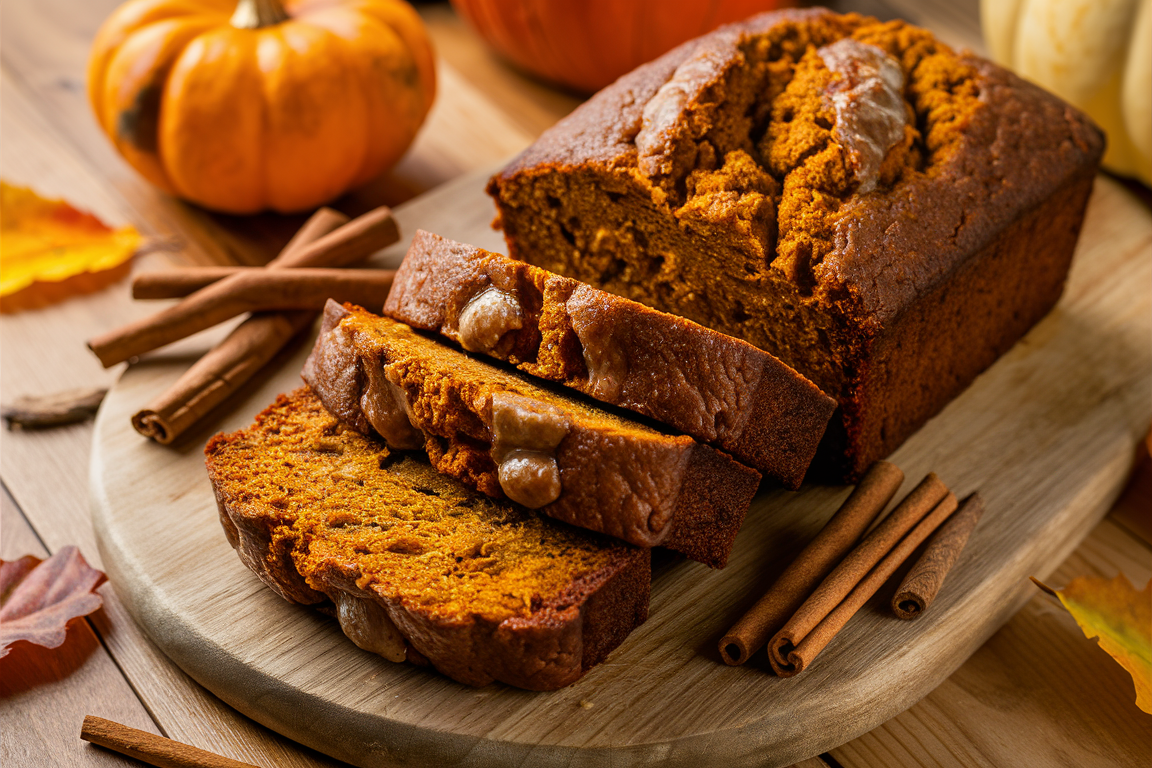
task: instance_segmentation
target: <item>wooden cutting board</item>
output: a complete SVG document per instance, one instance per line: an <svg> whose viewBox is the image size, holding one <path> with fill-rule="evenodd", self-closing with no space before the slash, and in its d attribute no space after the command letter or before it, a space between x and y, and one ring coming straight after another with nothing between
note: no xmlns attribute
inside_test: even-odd
<svg viewBox="0 0 1152 768"><path fill-rule="evenodd" d="M825 751L868 731L917 701L944 679L1013 614L1033 590L1026 576L1043 577L1059 564L1110 507L1129 469L1135 445L1152 420L1152 217L1115 182L1099 177L1065 297L1051 315L891 457L907 474L903 494L928 471L936 471L961 497L979 488L989 508L936 602L921 620L895 620L886 607L895 583L889 583L845 628L805 674L786 680L770 675L762 653L743 668L720 663L715 643L831 515L849 489L810 486L797 493L774 491L759 494L723 572L656 553L650 618L605 663L565 690L538 694L495 685L473 690L425 669L389 663L354 647L327 616L282 601L244 568L225 540L202 461L202 446L212 431L240 429L278 393L297 387L306 347L286 356L276 374L238 396L230 414L170 448L143 440L129 427L129 415L174 379L213 339L206 336L132 366L108 395L97 420L91 466L91 504L104 562L118 593L158 645L189 674L234 707L282 734L357 766L632 766L782 766ZM406 237L419 227L499 250L481 174L465 177L397 210ZM380 263L398 264L404 245L389 250Z"/></svg>

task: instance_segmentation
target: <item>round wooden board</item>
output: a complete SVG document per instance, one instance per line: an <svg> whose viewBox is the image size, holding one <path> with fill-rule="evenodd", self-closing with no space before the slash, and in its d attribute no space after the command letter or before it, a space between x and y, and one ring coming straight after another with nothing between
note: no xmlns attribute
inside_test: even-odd
<svg viewBox="0 0 1152 768"><path fill-rule="evenodd" d="M1117 494L1132 460L1132 450L1152 416L1152 220L1119 186L1100 178L1066 295L1054 312L892 457L908 476L902 493L932 469L961 497L979 488L989 508L934 606L920 621L900 622L886 609L894 584L890 583L851 621L806 673L788 680L767 673L762 653L746 667L724 667L715 648L718 639L828 518L848 492L845 488L807 487L798 493L771 491L758 495L726 569L718 571L656 553L650 619L602 664L566 690L538 694L495 685L471 690L430 670L390 663L353 647L330 618L279 599L243 566L224 538L201 456L209 431L243 428L276 394L296 387L306 348L298 349L270 379L238 397L231 414L170 448L142 440L129 426L129 415L180 374L190 359L185 355L158 355L130 368L109 394L97 419L91 471L92 509L104 561L116 590L156 643L191 676L242 712L284 735L357 766L551 765L780 766L817 754L866 732L917 701L947 676L1016 610L1033 588L1025 577L1047 575L1100 519ZM478 175L432 193L399 213L406 234L419 225L457 238L493 244Z"/></svg>

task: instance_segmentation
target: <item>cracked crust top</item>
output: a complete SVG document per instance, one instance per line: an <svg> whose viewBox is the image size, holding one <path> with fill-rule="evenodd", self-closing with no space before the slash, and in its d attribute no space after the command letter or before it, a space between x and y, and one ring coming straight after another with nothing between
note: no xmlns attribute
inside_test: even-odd
<svg viewBox="0 0 1152 768"><path fill-rule="evenodd" d="M944 281L975 248L1042 201L1068 180L1095 167L1103 148L1103 135L1083 114L1005 70L968 53L957 54L924 31L906 24L809 9L764 13L689 42L616 81L551 129L491 181L489 191L499 197L501 185L538 173L594 167L646 188L653 202L686 226L716 218L721 207L738 214L723 217L728 227L735 219L750 282L765 270L779 271L803 290L846 308L864 326L882 327L916 298ZM846 87L846 74L824 50L847 37L899 64L908 116L903 138L888 148L870 193L855 172L854 148L838 134L836 94Z"/></svg>

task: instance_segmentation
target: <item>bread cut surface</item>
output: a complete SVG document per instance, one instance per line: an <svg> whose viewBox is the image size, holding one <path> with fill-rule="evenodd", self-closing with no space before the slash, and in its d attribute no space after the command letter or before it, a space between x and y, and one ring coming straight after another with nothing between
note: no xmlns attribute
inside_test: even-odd
<svg viewBox="0 0 1152 768"><path fill-rule="evenodd" d="M395 321L356 307L329 302L317 342L303 374L329 411L359 430L380 432L391 445L424 446L435 468L490 496L512 499L563 521L647 547L664 545L717 568L723 566L760 480L760 473L685 435L672 435L600 407L591 400L542 384L512 370L466 354Z"/></svg>
<svg viewBox="0 0 1152 768"><path fill-rule="evenodd" d="M749 343L516 260L419 230L400 267L383 313L416 328L439 332L470 350L504 360L531 375L568 386L601 401L638 412L727 451L736 458L793 489L799 487L837 403L800 374Z"/></svg>
<svg viewBox="0 0 1152 768"><path fill-rule="evenodd" d="M609 653L647 616L650 576L649 551L565 525L525 509L477 494L410 455L391 451L381 440L360 434L331 416L306 386L277 400L246 430L214 436L205 449L207 467L228 537L245 564L276 592L290 601L334 609L346 633L359 645L390 657L431 664L448 676L472 686L496 680L528 689L547 690L570 684Z"/></svg>

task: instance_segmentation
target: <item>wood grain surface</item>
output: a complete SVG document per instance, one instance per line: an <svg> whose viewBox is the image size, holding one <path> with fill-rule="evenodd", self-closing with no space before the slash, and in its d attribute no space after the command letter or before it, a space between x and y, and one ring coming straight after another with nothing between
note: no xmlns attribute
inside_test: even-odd
<svg viewBox="0 0 1152 768"><path fill-rule="evenodd" d="M36 744L48 752L54 762L85 767L131 765L131 760L87 750L77 753L70 744L92 701L98 701L109 717L141 729L152 728L152 720L119 671L86 618L78 618L71 621L64 644L56 649L46 649L27 643L17 643L0 662L0 698L3 702L4 731L19 730L37 737L26 741L24 751L4 751L5 765L37 765ZM45 559L49 554L20 514L6 490L0 490L0 522L4 535L2 558L6 560L29 554ZM50 720L39 715L46 705L59 714Z"/></svg>
<svg viewBox="0 0 1152 768"><path fill-rule="evenodd" d="M1152 743L1152 720L1135 708L1131 680L1038 589L1019 612L931 694L901 714L820 758L804 761L801 768L1024 765L1034 768L1140 765ZM0 10L0 175L93 210L112 224L132 223L152 239L150 254L138 259L137 270L178 264L250 264L274 254L301 220L297 217L220 218L173 200L149 186L115 155L90 116L84 91L84 64L95 29L121 0L5 0ZM81 714L99 714L152 731L267 768L310 768L338 763L279 736L226 705L183 673L149 640L108 585L103 585L105 607L86 622L100 641L80 667L64 661L67 675L39 676L18 694L5 687L7 659L0 661L0 766L140 765L79 741ZM470 170L490 165L523 145L579 103L578 98L545 87L503 64L443 2L418 6L437 47L441 78L437 107L416 145L396 170L337 203L347 214L381 203L396 204ZM9 559L77 543L93 565L100 561L86 504L91 423L46 432L0 433L0 472L6 492L0 526L0 556ZM130 302L126 283L35 312L0 316L0 395L4 397L114 381L120 370L104 371L83 346L84 339L153 309ZM1110 577L1121 571L1140 584L1152 576L1152 548L1108 516L1049 579L1055 586L1085 572ZM901 16L930 28L953 44L981 49L975 0L836 0L836 10L859 10L886 18ZM1139 516L1152 517L1152 494L1136 495ZM471 130L487 124L505 126L501 132ZM450 163L436 153L446 146L453 152ZM179 347L164 356L190 355Z"/></svg>
<svg viewBox="0 0 1152 768"><path fill-rule="evenodd" d="M304 216L223 217L180 202L150 186L116 155L90 114L84 90L84 69L89 45L98 27L121 0L14 0L0 5L0 168L6 181L31 185L45 195L60 196L114 224L133 223L151 240L152 251L137 259L133 269L155 269L174 264L260 264L275 254L300 224ZM193 681L148 639L107 584L102 587L106 608L89 619L121 676L151 716L154 729L162 735L256 765L298 768L337 764L330 758L303 748L241 715ZM377 205L399 203L470 170L490 165L527 144L534 137L486 99L477 80L461 77L447 61L438 62L438 100L413 148L393 171L336 203L343 212L356 215ZM0 317L0 392L5 397L114 382L121 369L104 370L83 345L87 337L156 311L157 304L132 303L127 283L48 308ZM0 466L4 485L20 509L15 517L34 527L48 552L76 543L94 566L101 567L88 511L87 473L92 431L90 423L50 431L0 434ZM23 699L0 698L0 764L36 766L75 766L97 749L79 741L80 719L56 704L49 688L37 686ZM104 699L61 680L61 689L91 713L116 718ZM43 724L34 730L6 726L18 706ZM3 532L6 557L18 557L26 552L7 548L18 541L6 517ZM190 347L175 345L161 354L192 361L188 349L203 350L203 338Z"/></svg>
<svg viewBox="0 0 1152 768"><path fill-rule="evenodd" d="M202 462L201 446L213 427L229 430L244 426L276 393L294 388L306 349L299 350L272 379L251 390L226 418L168 449L143 441L127 425L131 411L180 373L184 360L157 356L129 369L109 394L96 425L90 482L94 518L105 565L130 611L171 658L221 698L272 729L356 765L601 765L786 765L839 746L905 710L944 680L1033 594L1027 575L1045 577L1071 552L1117 497L1132 461L1132 448L1152 416L1152 263L1145 256L1152 239L1152 218L1113 182L1100 178L1065 296L1055 311L891 458L906 471L908 488L931 469L961 497L979 488L989 509L929 614L915 622L899 622L884 609L891 590L882 590L803 675L789 680L773 677L757 662L736 669L718 663L715 641L833 512L848 489L810 486L797 493L773 491L759 495L724 571L660 555L655 568L651 617L603 664L567 690L540 694L496 686L472 690L425 670L390 664L356 649L328 618L282 601L245 570L224 540ZM484 246L498 247L499 237L487 227L492 205L481 193L484 173L464 177L397 210L407 240L417 226ZM398 245L378 261L391 266L404 250Z"/></svg>

